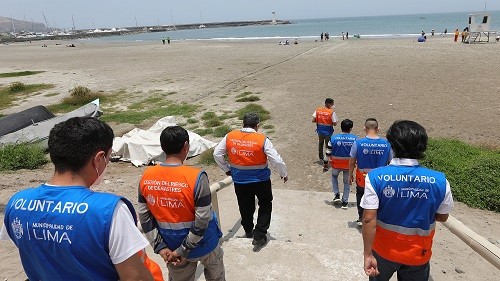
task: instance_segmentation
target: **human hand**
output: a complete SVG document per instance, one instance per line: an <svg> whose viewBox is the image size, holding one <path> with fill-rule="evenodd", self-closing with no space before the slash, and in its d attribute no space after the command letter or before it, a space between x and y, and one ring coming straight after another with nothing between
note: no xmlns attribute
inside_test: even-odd
<svg viewBox="0 0 500 281"><path fill-rule="evenodd" d="M168 259L172 253L173 252L169 249L167 248L163 248L165 249L160 250L158 254L163 258L166 263Z"/></svg>
<svg viewBox="0 0 500 281"><path fill-rule="evenodd" d="M364 270L366 275L372 277L380 274L377 267L377 262L374 256L373 255L369 255L364 257Z"/></svg>
<svg viewBox="0 0 500 281"><path fill-rule="evenodd" d="M173 264L172 265L176 266L182 262L185 258L181 256L175 251L173 251L169 256L166 262L169 263Z"/></svg>
<svg viewBox="0 0 500 281"><path fill-rule="evenodd" d="M288 176L284 176L286 177L281 177L281 180L282 178L285 184L288 180Z"/></svg>

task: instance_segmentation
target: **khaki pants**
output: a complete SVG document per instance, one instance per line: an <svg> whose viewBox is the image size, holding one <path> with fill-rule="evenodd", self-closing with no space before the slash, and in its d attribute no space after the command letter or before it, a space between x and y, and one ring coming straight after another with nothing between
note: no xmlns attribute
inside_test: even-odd
<svg viewBox="0 0 500 281"><path fill-rule="evenodd" d="M205 267L204 271L204 275L206 280L225 281L225 271L223 261L223 251L219 244L213 251L206 255L199 258L189 260L185 259L182 263L176 266L170 265L172 264L167 264L168 269L169 273L169 281L194 281L198 262L201 262Z"/></svg>

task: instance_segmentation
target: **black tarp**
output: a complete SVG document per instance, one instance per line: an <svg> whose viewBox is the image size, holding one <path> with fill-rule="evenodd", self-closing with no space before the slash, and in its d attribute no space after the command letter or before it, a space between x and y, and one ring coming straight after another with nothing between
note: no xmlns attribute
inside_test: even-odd
<svg viewBox="0 0 500 281"><path fill-rule="evenodd" d="M15 113L0 118L0 136L1 136L17 131L26 127L34 123L43 121L55 117L55 115L43 106L37 106Z"/></svg>

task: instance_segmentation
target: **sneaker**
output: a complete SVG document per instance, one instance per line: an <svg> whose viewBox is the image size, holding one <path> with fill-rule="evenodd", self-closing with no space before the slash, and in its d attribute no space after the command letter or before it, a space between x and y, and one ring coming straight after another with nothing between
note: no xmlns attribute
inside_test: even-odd
<svg viewBox="0 0 500 281"><path fill-rule="evenodd" d="M336 194L335 195L333 202L335 203L341 201L340 196L340 194L338 193Z"/></svg>
<svg viewBox="0 0 500 281"><path fill-rule="evenodd" d="M348 208L348 202L342 202L341 207L342 209L347 210Z"/></svg>
<svg viewBox="0 0 500 281"><path fill-rule="evenodd" d="M327 162L326 162L324 163L323 164L323 172L325 172L329 170L329 167Z"/></svg>
<svg viewBox="0 0 500 281"><path fill-rule="evenodd" d="M258 239L254 237L253 242L252 240L252 245L259 247L260 247L264 246L267 242L267 236L263 236L265 237Z"/></svg>
<svg viewBox="0 0 500 281"><path fill-rule="evenodd" d="M358 226L362 226L362 222L359 218L357 221L356 219L356 223Z"/></svg>

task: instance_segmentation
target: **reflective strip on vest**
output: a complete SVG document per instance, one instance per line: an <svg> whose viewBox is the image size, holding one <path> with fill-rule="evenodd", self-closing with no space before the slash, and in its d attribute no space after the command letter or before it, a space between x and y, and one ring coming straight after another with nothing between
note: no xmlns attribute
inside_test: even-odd
<svg viewBox="0 0 500 281"><path fill-rule="evenodd" d="M194 223L194 221L186 222L182 222L174 223L157 221L158 224L160 228L164 229L173 230L178 230L190 228ZM209 221L211 221L213 217L210 217Z"/></svg>
<svg viewBox="0 0 500 281"><path fill-rule="evenodd" d="M233 168L243 170L253 170L264 169L268 166L267 163L266 164L260 165L248 166L244 166L232 164L230 164L230 167Z"/></svg>
<svg viewBox="0 0 500 281"><path fill-rule="evenodd" d="M396 225L388 224L385 223L379 220L377 220L377 225L382 228L391 231L406 235L411 235L428 236L434 231L436 223L431 224L429 230L424 230L420 228L410 228Z"/></svg>

